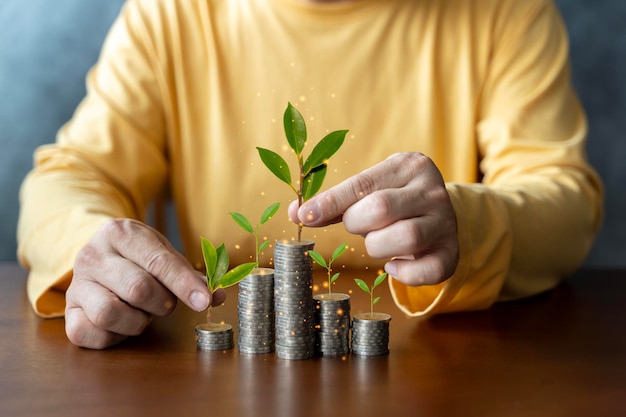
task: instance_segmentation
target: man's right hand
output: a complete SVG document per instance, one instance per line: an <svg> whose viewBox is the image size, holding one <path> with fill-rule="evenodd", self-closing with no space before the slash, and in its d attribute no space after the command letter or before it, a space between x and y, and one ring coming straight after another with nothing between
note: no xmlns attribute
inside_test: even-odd
<svg viewBox="0 0 626 417"><path fill-rule="evenodd" d="M204 311L210 304L219 305L224 299L224 291L219 291L211 295L201 274L193 269L186 259L159 232L139 221L128 219L113 219L105 223L87 245L78 253L75 263L72 281L66 293L66 333L71 342L82 347L98 349L109 347L131 336L140 334L150 322L153 315L164 316L172 313L179 298L193 310Z"/></svg>

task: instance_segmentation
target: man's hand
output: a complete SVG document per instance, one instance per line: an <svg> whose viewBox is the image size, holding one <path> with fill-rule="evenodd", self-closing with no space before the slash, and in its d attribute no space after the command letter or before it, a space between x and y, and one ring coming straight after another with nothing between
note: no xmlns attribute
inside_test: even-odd
<svg viewBox="0 0 626 417"><path fill-rule="evenodd" d="M456 216L442 177L438 169L430 159L419 153L402 153L397 154L314 197L298 208L296 200L289 206L289 215L293 222L301 221L305 226L318 227L341 221L348 232L364 236L367 253L374 258L393 258L385 266L385 270L391 275L408 285L436 284L444 281L453 274L458 264L459 246L456 225Z"/></svg>
<svg viewBox="0 0 626 417"><path fill-rule="evenodd" d="M141 333L149 323L153 315L166 316L174 310L178 298L194 310L201 311L207 308L211 302L217 306L224 300L224 292L216 292L212 298L200 273L194 270L184 257L172 247L165 237L155 230L140 222L128 219L114 219L105 223L92 239L79 253L75 262L72 281L66 293L66 333L71 342L79 346L100 349L118 343L127 337Z"/></svg>

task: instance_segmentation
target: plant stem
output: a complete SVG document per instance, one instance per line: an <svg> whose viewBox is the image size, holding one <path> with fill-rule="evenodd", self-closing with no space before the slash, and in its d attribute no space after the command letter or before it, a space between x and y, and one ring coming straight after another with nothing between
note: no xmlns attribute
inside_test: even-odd
<svg viewBox="0 0 626 417"><path fill-rule="evenodd" d="M370 312L370 316L373 317L373 313L374 309L373 310L374 301L373 303L374 298L373 291L373 287L370 291L370 304L371 308Z"/></svg>
<svg viewBox="0 0 626 417"><path fill-rule="evenodd" d="M259 225L257 225L255 231L254 235L255 239L255 249L256 257L255 259L258 266L259 262Z"/></svg>
<svg viewBox="0 0 626 417"><path fill-rule="evenodd" d="M331 288L332 283L331 282L332 264L332 259L333 258L329 259L327 271L328 271L328 279L329 295L332 293Z"/></svg>
<svg viewBox="0 0 626 417"><path fill-rule="evenodd" d="M331 271L330 264L329 264L327 269L328 271L328 290L329 296L332 292L331 291L331 284L332 286L331 279Z"/></svg>
<svg viewBox="0 0 626 417"><path fill-rule="evenodd" d="M207 324L210 325L212 324L212 313L211 308L210 304L207 310Z"/></svg>
<svg viewBox="0 0 626 417"><path fill-rule="evenodd" d="M302 155L298 155L298 160L300 176L299 186L298 193L298 207L301 207L303 203L303 186L304 182L303 163ZM301 237L303 225L301 221L298 224L298 242L301 242Z"/></svg>

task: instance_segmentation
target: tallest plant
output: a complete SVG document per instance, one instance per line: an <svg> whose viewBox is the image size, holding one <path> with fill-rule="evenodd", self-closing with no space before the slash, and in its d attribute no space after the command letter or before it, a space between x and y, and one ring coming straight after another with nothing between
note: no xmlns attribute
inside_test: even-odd
<svg viewBox="0 0 626 417"><path fill-rule="evenodd" d="M257 147L261 160L274 175L284 183L288 184L297 197L299 206L312 197L320 190L327 172L327 164L330 157L334 155L343 144L347 130L340 130L334 131L325 136L313 149L305 160L303 152L307 142L307 133L305 121L302 114L289 102L283 116L283 123L286 139L297 160L299 174L294 184L288 164L279 154L267 149ZM303 224L299 222L298 227L298 241L300 241Z"/></svg>

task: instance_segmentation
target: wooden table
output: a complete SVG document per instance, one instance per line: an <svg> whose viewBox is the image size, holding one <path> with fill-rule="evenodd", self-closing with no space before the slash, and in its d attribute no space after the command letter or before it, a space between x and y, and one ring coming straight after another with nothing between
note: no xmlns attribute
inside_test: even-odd
<svg viewBox="0 0 626 417"><path fill-rule="evenodd" d="M105 351L86 350L71 345L65 337L63 320L41 320L32 313L25 296L25 272L13 264L0 264L0 417L39 416L88 417L157 416L333 416L499 416L626 416L626 271L582 271L555 291L525 301L498 305L487 311L443 316L425 320L405 318L393 304L386 289L379 292L383 299L376 309L392 313L390 355L379 357L318 358L301 361L277 359L275 355L243 355L235 349L221 352L203 352L196 349L194 326L205 318L180 304L172 316L156 320L144 334ZM236 292L231 292L226 304L214 312L236 327ZM352 313L366 309L368 301L361 292L352 293ZM339 281L346 288L356 288L346 272Z"/></svg>

